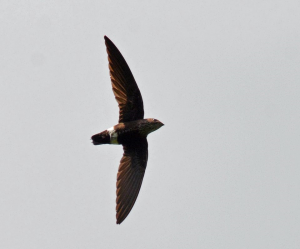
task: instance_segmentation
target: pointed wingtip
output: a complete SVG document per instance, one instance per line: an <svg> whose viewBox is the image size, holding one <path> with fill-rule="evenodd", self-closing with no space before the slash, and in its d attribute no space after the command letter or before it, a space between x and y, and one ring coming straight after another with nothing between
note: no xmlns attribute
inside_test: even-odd
<svg viewBox="0 0 300 249"><path fill-rule="evenodd" d="M115 46L113 42L105 35L104 37L105 43L107 47Z"/></svg>

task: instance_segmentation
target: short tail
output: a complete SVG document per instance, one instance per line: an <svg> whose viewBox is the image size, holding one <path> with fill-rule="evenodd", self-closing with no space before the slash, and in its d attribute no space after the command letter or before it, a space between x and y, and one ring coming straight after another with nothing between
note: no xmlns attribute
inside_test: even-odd
<svg viewBox="0 0 300 249"><path fill-rule="evenodd" d="M109 144L110 142L110 136L108 131L106 130L102 132L94 135L90 138L92 139L94 145Z"/></svg>

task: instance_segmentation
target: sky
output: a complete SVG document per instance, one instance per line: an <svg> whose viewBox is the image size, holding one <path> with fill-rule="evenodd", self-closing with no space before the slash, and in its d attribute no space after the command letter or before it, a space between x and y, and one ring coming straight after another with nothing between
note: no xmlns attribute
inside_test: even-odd
<svg viewBox="0 0 300 249"><path fill-rule="evenodd" d="M105 248L135 248L250 249L281 248L298 249L300 245L300 68L300 1L259 0L135 1L69 0L37 1L2 1L0 11L0 186L0 248L10 249ZM148 166L138 199L130 214L121 225L116 225L115 214L116 174L123 151L122 146L110 145L94 146L89 137L118 123L118 107L111 89L104 35L108 36L117 46L129 64L143 97L146 118L157 118L166 125L148 136L149 150Z"/></svg>

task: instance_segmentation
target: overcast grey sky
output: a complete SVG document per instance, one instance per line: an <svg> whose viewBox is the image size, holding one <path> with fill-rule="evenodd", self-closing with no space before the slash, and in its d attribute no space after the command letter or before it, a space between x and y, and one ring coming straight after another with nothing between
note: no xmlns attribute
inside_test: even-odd
<svg viewBox="0 0 300 249"><path fill-rule="evenodd" d="M282 248L295 249L300 247L300 97L300 2L296 0L244 0L152 1L103 1L99 0L71 1L1 1L0 16L0 128L0 249L113 248L158 248L251 249ZM118 120L118 108L111 87L103 35L108 36L122 52L134 75L144 99L145 117L159 119L166 125L149 136L149 161L141 191L133 210L120 226L115 224L115 185L118 166L123 152L121 146L92 146L90 139L92 135L116 124Z"/></svg>

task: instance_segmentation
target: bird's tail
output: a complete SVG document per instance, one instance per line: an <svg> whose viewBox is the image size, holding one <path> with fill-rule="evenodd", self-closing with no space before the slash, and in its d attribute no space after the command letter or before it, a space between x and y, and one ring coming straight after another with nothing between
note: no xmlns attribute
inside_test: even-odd
<svg viewBox="0 0 300 249"><path fill-rule="evenodd" d="M110 144L110 136L108 131L106 130L102 132L94 135L90 138L92 139L94 145L109 144Z"/></svg>

